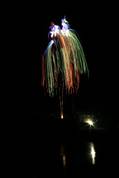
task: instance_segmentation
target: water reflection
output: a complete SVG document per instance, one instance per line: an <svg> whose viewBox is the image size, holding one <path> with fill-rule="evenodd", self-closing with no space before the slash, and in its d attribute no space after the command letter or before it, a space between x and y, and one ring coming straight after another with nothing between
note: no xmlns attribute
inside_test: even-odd
<svg viewBox="0 0 119 178"><path fill-rule="evenodd" d="M89 144L90 155L91 161L94 166L95 163L96 153L95 149L94 144L95 143L91 142Z"/></svg>
<svg viewBox="0 0 119 178"><path fill-rule="evenodd" d="M60 162L61 167L66 168L68 169L71 165L71 167L73 166L75 170L76 167L80 167L81 165L81 167L85 165L85 166L94 165L96 164L96 151L94 143L92 142L93 141L89 142L85 140L85 141L80 143L80 142L72 147L69 146L71 146L69 143L68 148L71 151L68 151L64 145L65 144L60 144L60 148L59 152Z"/></svg>
<svg viewBox="0 0 119 178"><path fill-rule="evenodd" d="M64 116L62 111L61 113L60 116L61 114L61 119L64 119Z"/></svg>
<svg viewBox="0 0 119 178"><path fill-rule="evenodd" d="M118 162L118 143L117 145L118 139L118 134L115 132L109 132L106 130L99 129L101 124L100 124L99 118L97 122L97 117L92 114L86 114L82 115L74 122L64 118L63 122L56 122L55 118L48 126L44 124L44 127L48 132L42 142L38 145L39 138L42 138L42 134L44 130L41 133L41 126L39 130L39 123L34 128L33 133L35 133L33 139L33 159L32 164L33 162L33 174L37 174L44 169L46 170L50 170L50 172L54 173L54 170L56 170L57 174L62 176L63 175L68 175L74 177L77 175L77 177L85 177L90 175L90 177L97 177L96 171L102 178L103 172L112 171L106 168L106 166L111 168L113 164L116 166L115 158ZM77 120L80 121L80 124L77 124ZM83 127L85 129L79 129ZM42 166L39 166L41 162ZM117 168L115 167L114 171ZM43 146L41 147L41 143Z"/></svg>
<svg viewBox="0 0 119 178"><path fill-rule="evenodd" d="M61 144L60 149L60 158L62 162L63 167L66 167L66 156L64 146L65 145Z"/></svg>

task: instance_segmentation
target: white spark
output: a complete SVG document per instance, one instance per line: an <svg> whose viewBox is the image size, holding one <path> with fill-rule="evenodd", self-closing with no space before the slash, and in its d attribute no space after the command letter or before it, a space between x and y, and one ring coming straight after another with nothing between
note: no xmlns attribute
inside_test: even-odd
<svg viewBox="0 0 119 178"><path fill-rule="evenodd" d="M87 123L90 127L94 127L95 125L93 124L95 124L93 120L90 118L88 118L84 120L84 123Z"/></svg>

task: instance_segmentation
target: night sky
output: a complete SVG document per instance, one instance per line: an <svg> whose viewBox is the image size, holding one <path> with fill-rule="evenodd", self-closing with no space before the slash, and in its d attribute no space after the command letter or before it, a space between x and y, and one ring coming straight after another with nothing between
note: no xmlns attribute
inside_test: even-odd
<svg viewBox="0 0 119 178"><path fill-rule="evenodd" d="M29 49L32 58L31 63L31 111L33 120L38 119L43 119L44 113L44 109L46 115L57 111L57 97L53 98L49 98L44 92L41 86L41 57L48 43L48 33L50 22L54 21L56 24L60 24L60 20L65 14L71 26L71 28L75 29L79 35L81 43L83 47L86 57L90 72L89 80L86 76L82 76L81 79L80 88L78 96L70 97L65 96L65 109L67 113L73 105L75 112L82 111L88 111L101 113L107 123L108 123L108 119L111 124L116 125L118 121L116 116L118 112L116 103L118 94L118 90L117 86L118 82L118 68L117 64L118 60L116 55L117 51L116 52L117 28L116 30L117 22L117 13L116 9L113 4L94 3L81 2L77 3L60 4L60 2L52 3L49 2L47 8L44 2L39 7L35 4L30 6L27 11L26 16L26 26L28 27L29 41ZM72 100L74 104L71 104Z"/></svg>
<svg viewBox="0 0 119 178"><path fill-rule="evenodd" d="M96 177L98 173L102 177L104 170L106 177L109 170L114 174L115 168L112 171L112 165L117 166L116 170L118 171L119 150L118 143L118 133L114 131L119 129L119 124L118 103L119 99L118 95L119 91L118 84L119 69L118 60L118 20L118 5L114 4L114 1L110 2L98 1L93 2L81 1L51 1L42 0L37 3L33 2L21 3L23 2L5 2L4 9L1 4L2 13L1 18L4 23L1 27L5 33L1 33L4 42L2 46L6 46L2 56L0 61L6 64L0 68L4 69L1 76L4 82L1 86L1 88L5 87L4 94L1 92L3 99L0 105L6 109L0 109L4 112L1 115L1 121L4 120L4 124L1 125L3 132L2 136L4 141L3 150L5 151L3 164L5 167L4 175L7 172L17 175L22 172L22 168L31 175L31 170L34 177L35 178L37 174L40 178L42 173L51 175L57 167L60 175L60 167L61 162L60 157L60 148L66 150L67 157L69 160L68 170L67 171L69 176L72 171L76 174L78 173L79 177L89 173L91 167L91 173L95 169ZM41 61L42 55L48 44L48 35L50 23L53 22L60 25L60 21L65 15L72 29L76 30L80 38L80 41L83 47L90 73L88 78L82 75L80 83L79 94L72 96L64 96L64 120L59 119L59 101L57 96L53 98L49 97L41 86ZM88 146L87 144L93 141L97 152L97 167L92 168L90 165L85 169L85 165L89 164L84 153L88 154ZM82 113L96 116L97 126L102 126L99 128L82 127L80 120ZM63 172L64 176L64 169L62 168ZM59 169L57 166L59 163Z"/></svg>

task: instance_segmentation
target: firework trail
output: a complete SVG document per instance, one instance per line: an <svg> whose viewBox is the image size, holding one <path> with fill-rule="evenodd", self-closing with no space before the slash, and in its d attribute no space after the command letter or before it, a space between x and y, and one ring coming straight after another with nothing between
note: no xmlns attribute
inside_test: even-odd
<svg viewBox="0 0 119 178"><path fill-rule="evenodd" d="M83 50L83 49L77 35L76 34L74 30L70 28L68 21L64 17L61 21L61 27L52 23L50 27L50 31L48 35L49 39L49 43L47 48L44 53L42 61L42 83L43 87L45 87L47 91L50 96L54 96L55 92L58 92L61 98L62 98L63 93L62 95L64 89L66 89L67 93L73 93L78 91L80 80L80 74L87 73L89 73L87 64ZM62 108L63 107L62 100L60 104Z"/></svg>

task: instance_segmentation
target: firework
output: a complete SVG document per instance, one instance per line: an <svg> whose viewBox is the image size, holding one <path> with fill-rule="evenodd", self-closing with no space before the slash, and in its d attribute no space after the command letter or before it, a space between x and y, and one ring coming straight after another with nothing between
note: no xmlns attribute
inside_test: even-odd
<svg viewBox="0 0 119 178"><path fill-rule="evenodd" d="M84 123L88 124L90 127L95 127L95 122L90 118L88 118L84 120Z"/></svg>
<svg viewBox="0 0 119 178"><path fill-rule="evenodd" d="M49 39L49 42L47 48L44 53L42 61L42 83L43 87L45 87L47 91L50 96L54 96L55 93L59 93L60 97L61 99L63 94L64 89L69 93L73 93L78 91L79 87L80 79L80 74L87 73L89 73L88 69L87 64L83 50L83 49L76 33L73 29L70 28L68 21L64 17L61 21L61 27L52 23L50 27L50 30L48 35ZM62 100L60 104L61 106L62 109ZM62 110L61 108L61 112L63 112Z"/></svg>

